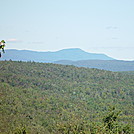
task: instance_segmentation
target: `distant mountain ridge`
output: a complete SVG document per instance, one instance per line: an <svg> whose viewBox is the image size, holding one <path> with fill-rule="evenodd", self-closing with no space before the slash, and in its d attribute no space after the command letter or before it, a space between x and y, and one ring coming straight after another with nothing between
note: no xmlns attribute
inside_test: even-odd
<svg viewBox="0 0 134 134"><path fill-rule="evenodd" d="M57 61L54 63L58 64L69 65L73 65L79 67L83 67L94 68L106 70L111 71L134 71L134 61L130 61L114 60L86 60L74 61L64 60L60 60L62 61Z"/></svg>
<svg viewBox="0 0 134 134"><path fill-rule="evenodd" d="M68 49L63 49L58 51L52 52L42 52L26 50L7 49L5 54L2 55L2 59L1 57L0 60L4 60L23 61L28 61L41 62L46 63L44 62L52 63L68 65L73 65L79 67L84 67L101 69L105 70L114 71L134 71L134 61L124 61L116 60L104 54L89 53L82 50L78 48L72 48Z"/></svg>
<svg viewBox="0 0 134 134"><path fill-rule="evenodd" d="M114 60L114 59L104 54L89 53L82 50L78 48L72 48L68 49L63 49L58 51L52 52L39 52L35 51L23 50L10 49L6 50L6 52L0 60L11 60L9 59L16 61L27 61L44 62L52 62L62 60L70 60L74 61L83 60L89 60L93 59L100 60Z"/></svg>

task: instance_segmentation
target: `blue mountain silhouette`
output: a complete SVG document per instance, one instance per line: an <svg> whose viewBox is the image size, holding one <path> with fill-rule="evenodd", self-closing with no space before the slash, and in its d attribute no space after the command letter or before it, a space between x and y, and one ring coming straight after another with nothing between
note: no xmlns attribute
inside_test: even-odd
<svg viewBox="0 0 134 134"><path fill-rule="evenodd" d="M114 60L114 59L104 54L89 53L82 50L78 48L72 48L68 49L63 49L58 51L52 52L41 52L25 50L20 50L10 49L6 50L6 52L1 59L2 60L11 60L9 59L17 61L19 60L22 61L27 61L44 62L51 62L61 60L70 60L74 61L81 60L93 60L91 59L98 60Z"/></svg>

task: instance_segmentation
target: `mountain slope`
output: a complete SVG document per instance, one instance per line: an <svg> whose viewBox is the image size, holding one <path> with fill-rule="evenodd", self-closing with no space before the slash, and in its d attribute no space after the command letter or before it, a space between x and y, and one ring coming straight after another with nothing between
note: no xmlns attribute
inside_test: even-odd
<svg viewBox="0 0 134 134"><path fill-rule="evenodd" d="M83 67L94 68L106 70L113 71L134 71L134 61L129 61L113 60L88 60L74 61L64 60L60 60L62 61L58 61L54 62L54 63L66 65L73 65L79 67Z"/></svg>
<svg viewBox="0 0 134 134"><path fill-rule="evenodd" d="M53 52L40 52L24 50L16 50L10 49L12 50L6 50L6 52L0 60L8 60L12 59L10 60L21 61L27 61L44 62L51 62L61 60L71 60L75 61L80 60L97 59L106 60L112 60L114 59L103 54L101 54L89 53L77 48L72 48L74 49L64 49L59 51Z"/></svg>
<svg viewBox="0 0 134 134"><path fill-rule="evenodd" d="M1 71L0 76L0 94L1 98L0 113L2 115L0 118L0 133L21 133L25 132L35 134L39 133L44 134L58 134L77 133L88 134L92 133L97 134L109 134L109 133L113 134L122 133L126 134L130 134L133 132L128 132L129 128L126 124L130 123L130 128L133 124L134 92L133 94L134 88L133 83L134 79L134 75L125 74L95 69L84 68L80 68L72 66L65 65L61 65L49 63L44 63L26 62L0 61L0 67ZM123 111L114 125L112 120L112 129L108 128L102 119L105 115L107 118L108 106L116 107L117 109L113 108L109 115L111 117L114 113L114 121L119 111ZM117 126L117 121L119 123Z"/></svg>

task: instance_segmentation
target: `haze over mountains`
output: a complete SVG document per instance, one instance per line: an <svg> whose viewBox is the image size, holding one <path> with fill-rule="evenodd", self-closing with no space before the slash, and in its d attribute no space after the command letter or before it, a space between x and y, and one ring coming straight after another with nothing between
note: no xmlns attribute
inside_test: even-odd
<svg viewBox="0 0 134 134"><path fill-rule="evenodd" d="M60 64L68 65L72 65L80 67L84 67L102 69L112 71L134 71L134 61L124 61L116 60L104 54L89 53L82 50L78 48L72 48L68 49L63 49L58 51L52 52L41 52L25 50L18 50L12 49L6 50L6 52L0 60L10 60L10 59L14 61L27 61L42 62L46 62Z"/></svg>
<svg viewBox="0 0 134 134"><path fill-rule="evenodd" d="M114 60L86 60L74 61L64 60L60 60L62 61L57 61L54 63L58 64L69 65L73 65L79 67L83 67L94 68L106 70L111 71L134 71L134 61L130 61Z"/></svg>
<svg viewBox="0 0 134 134"><path fill-rule="evenodd" d="M101 60L113 60L113 58L106 56L108 55L103 54L89 53L82 50L78 48L73 48L71 49L63 49L59 51L51 52L41 52L25 50L18 50L12 49L6 50L6 55L5 53L3 57L1 58L4 60L13 60L17 61L15 60L27 61L44 62L52 62L60 60L73 60L71 61L84 60L94 59Z"/></svg>

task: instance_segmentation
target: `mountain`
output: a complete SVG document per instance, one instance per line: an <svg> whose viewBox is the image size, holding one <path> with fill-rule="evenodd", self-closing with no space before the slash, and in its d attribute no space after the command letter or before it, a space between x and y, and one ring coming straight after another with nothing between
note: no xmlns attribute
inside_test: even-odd
<svg viewBox="0 0 134 134"><path fill-rule="evenodd" d="M60 60L73 60L71 61L84 60L94 59L105 60L113 60L113 58L106 56L108 55L103 54L89 53L82 50L78 48L74 48L70 49L64 49L59 51L53 52L41 52L25 50L18 50L12 49L6 50L6 52L1 59L2 60L11 60L9 59L16 61L27 61L44 62L52 62Z"/></svg>
<svg viewBox="0 0 134 134"><path fill-rule="evenodd" d="M134 111L133 113L134 105L134 88L133 84L134 80L134 75L126 74L118 72L114 72L96 69L84 68L66 65L62 65L50 63L22 62L23 61L0 61L0 67L1 71L0 76L0 133L3 134L133 134L134 122Z"/></svg>
<svg viewBox="0 0 134 134"><path fill-rule="evenodd" d="M65 60L62 60L54 62L57 64L69 65L73 65L79 67L83 67L94 68L106 70L111 71L134 71L134 61L130 61L114 60L87 60L73 61Z"/></svg>
<svg viewBox="0 0 134 134"><path fill-rule="evenodd" d="M58 51L52 52L41 52L25 50L20 50L10 49L6 50L6 53L2 55L2 59L1 57L0 60L9 60L11 59L13 61L29 61L42 62L46 62L60 64L68 65L72 65L80 67L86 67L93 68L102 69L110 71L134 71L134 61L126 61L114 60L113 58L106 56L108 55L103 54L89 53L82 50L78 48L72 48L70 49L63 49Z"/></svg>

